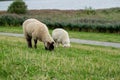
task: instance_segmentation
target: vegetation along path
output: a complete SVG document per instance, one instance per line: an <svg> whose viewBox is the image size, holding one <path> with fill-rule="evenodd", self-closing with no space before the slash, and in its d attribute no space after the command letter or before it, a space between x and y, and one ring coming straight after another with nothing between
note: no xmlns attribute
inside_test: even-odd
<svg viewBox="0 0 120 80"><path fill-rule="evenodd" d="M120 48L120 43L106 42L95 41L89 40L85 40L81 39L71 38L70 41L76 43L87 44L94 45L107 46L118 48ZM1 35L13 36L18 37L23 37L23 34L9 33L0 32L0 36Z"/></svg>

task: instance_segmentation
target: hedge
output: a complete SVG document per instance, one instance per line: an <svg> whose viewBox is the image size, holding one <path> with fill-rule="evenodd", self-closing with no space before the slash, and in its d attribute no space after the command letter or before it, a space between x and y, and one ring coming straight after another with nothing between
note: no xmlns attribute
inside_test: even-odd
<svg viewBox="0 0 120 80"><path fill-rule="evenodd" d="M0 15L0 26L7 26L5 25L10 26L21 26L23 22L26 18L24 17L22 17L16 14L2 14L4 15Z"/></svg>
<svg viewBox="0 0 120 80"><path fill-rule="evenodd" d="M101 32L116 33L120 33L120 23L115 21L110 21L98 20L92 19L94 20L88 19L84 19L84 20L82 19L78 21L63 21L65 22L61 21L57 21L53 20L55 21L45 19L41 20L43 19L37 19L39 20L46 24L49 28L53 29L56 28L62 28L72 30L82 31L93 32ZM26 17L15 14L3 14L5 15L0 15L0 26L7 26L5 25L12 26L21 26L24 21L30 17Z"/></svg>

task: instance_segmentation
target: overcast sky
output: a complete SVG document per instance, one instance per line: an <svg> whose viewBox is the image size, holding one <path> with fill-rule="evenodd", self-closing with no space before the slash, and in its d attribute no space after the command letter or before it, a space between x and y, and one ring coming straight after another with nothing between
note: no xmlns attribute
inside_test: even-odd
<svg viewBox="0 0 120 80"><path fill-rule="evenodd" d="M25 0L25 1L28 5L29 8L32 8L33 6L32 7L33 3L35 6L34 7L36 8L40 7L41 8L46 8L55 9L53 8L60 9L84 9L86 7L91 7L95 9L102 8L118 7L120 7L120 0Z"/></svg>
<svg viewBox="0 0 120 80"><path fill-rule="evenodd" d="M24 0L28 7L28 9L85 9L87 7L92 7L94 9L108 8L115 7L120 7L120 0ZM7 10L8 6L10 5L11 1L0 1L0 10Z"/></svg>

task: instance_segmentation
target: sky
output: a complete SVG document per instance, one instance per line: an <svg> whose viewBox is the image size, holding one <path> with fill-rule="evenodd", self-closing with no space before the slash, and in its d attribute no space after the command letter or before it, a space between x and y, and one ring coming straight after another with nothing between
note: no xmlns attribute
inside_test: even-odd
<svg viewBox="0 0 120 80"><path fill-rule="evenodd" d="M120 7L120 0L24 0L28 7L28 9L63 9L61 10L70 9L85 9L87 6L87 8L91 7L93 9L100 9L107 8L116 7ZM8 7L11 3L11 1L0 1L0 10L7 10Z"/></svg>

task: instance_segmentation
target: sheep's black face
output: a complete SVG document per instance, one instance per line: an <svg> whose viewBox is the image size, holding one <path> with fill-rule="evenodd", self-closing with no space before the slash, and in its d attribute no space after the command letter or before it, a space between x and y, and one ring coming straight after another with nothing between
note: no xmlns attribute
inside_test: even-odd
<svg viewBox="0 0 120 80"><path fill-rule="evenodd" d="M48 41L47 46L45 46L46 51L47 50L51 50L50 51L54 50L54 42L50 43Z"/></svg>

